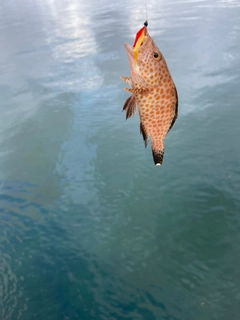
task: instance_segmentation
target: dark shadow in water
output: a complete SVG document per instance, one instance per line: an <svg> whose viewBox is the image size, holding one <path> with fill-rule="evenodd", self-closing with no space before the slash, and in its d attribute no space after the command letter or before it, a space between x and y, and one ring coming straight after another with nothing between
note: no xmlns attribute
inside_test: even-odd
<svg viewBox="0 0 240 320"><path fill-rule="evenodd" d="M191 319L185 311L185 316L181 318L181 309L169 310L164 301L176 300L181 301L181 296L173 291L163 287L148 289L141 282L141 272L144 276L144 269L131 281L132 273L130 277L125 277L115 268L118 257L113 257L113 260L100 261L94 254L89 254L83 248L80 241L95 235L85 233L86 222L83 217L91 214L86 207L70 205L63 212L60 205L44 208L38 204L29 202L16 195L35 187L15 182L1 191L2 208L1 213L1 245L0 276L2 285L0 298L1 312L1 319L5 320L20 319L117 319L166 319L170 320ZM23 215L30 205L36 211L34 216ZM20 207L22 215L17 211ZM65 220L67 212L69 219ZM160 290L157 295L156 290Z"/></svg>

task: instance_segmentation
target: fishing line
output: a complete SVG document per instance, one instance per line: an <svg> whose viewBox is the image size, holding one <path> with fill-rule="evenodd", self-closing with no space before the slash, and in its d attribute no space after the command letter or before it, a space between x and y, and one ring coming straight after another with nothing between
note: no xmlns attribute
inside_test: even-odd
<svg viewBox="0 0 240 320"><path fill-rule="evenodd" d="M146 21L145 20L144 24L147 28L148 24L148 18L147 5L147 0L145 0L145 7Z"/></svg>

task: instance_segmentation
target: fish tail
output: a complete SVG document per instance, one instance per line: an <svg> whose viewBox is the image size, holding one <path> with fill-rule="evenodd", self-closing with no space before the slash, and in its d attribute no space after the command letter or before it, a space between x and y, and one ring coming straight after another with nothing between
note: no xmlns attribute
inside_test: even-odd
<svg viewBox="0 0 240 320"><path fill-rule="evenodd" d="M164 153L164 148L163 143L159 144L160 143L156 144L152 143L152 153L154 162L156 166L158 166L162 165L163 161Z"/></svg>

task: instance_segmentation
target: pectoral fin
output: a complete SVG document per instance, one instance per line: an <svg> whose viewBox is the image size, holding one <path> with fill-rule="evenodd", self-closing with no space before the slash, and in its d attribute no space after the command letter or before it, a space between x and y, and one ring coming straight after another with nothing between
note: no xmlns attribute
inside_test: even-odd
<svg viewBox="0 0 240 320"><path fill-rule="evenodd" d="M126 112L126 119L130 118L131 117L135 114L136 110L136 102L134 96L130 96L126 101L123 107L123 110L127 111Z"/></svg>

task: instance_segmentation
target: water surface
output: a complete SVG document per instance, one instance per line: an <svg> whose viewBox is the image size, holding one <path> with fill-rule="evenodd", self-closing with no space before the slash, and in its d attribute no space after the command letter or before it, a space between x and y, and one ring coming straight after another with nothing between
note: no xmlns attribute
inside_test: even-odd
<svg viewBox="0 0 240 320"><path fill-rule="evenodd" d="M145 1L122 1L118 3L107 1L44 0L1 1L0 6L0 209L0 320L44 319L49 320L75 319L80 320L154 319L175 320L238 320L240 309L240 150L239 68L240 64L240 4L238 0L192 1L147 1L149 31L165 56L179 94L179 118L166 139L164 165L160 168L154 166L150 148L145 149L139 131L139 116L126 120L121 108L128 95L123 89L125 85L118 76L129 76L129 66L123 42L132 43L135 34L146 18Z"/></svg>

